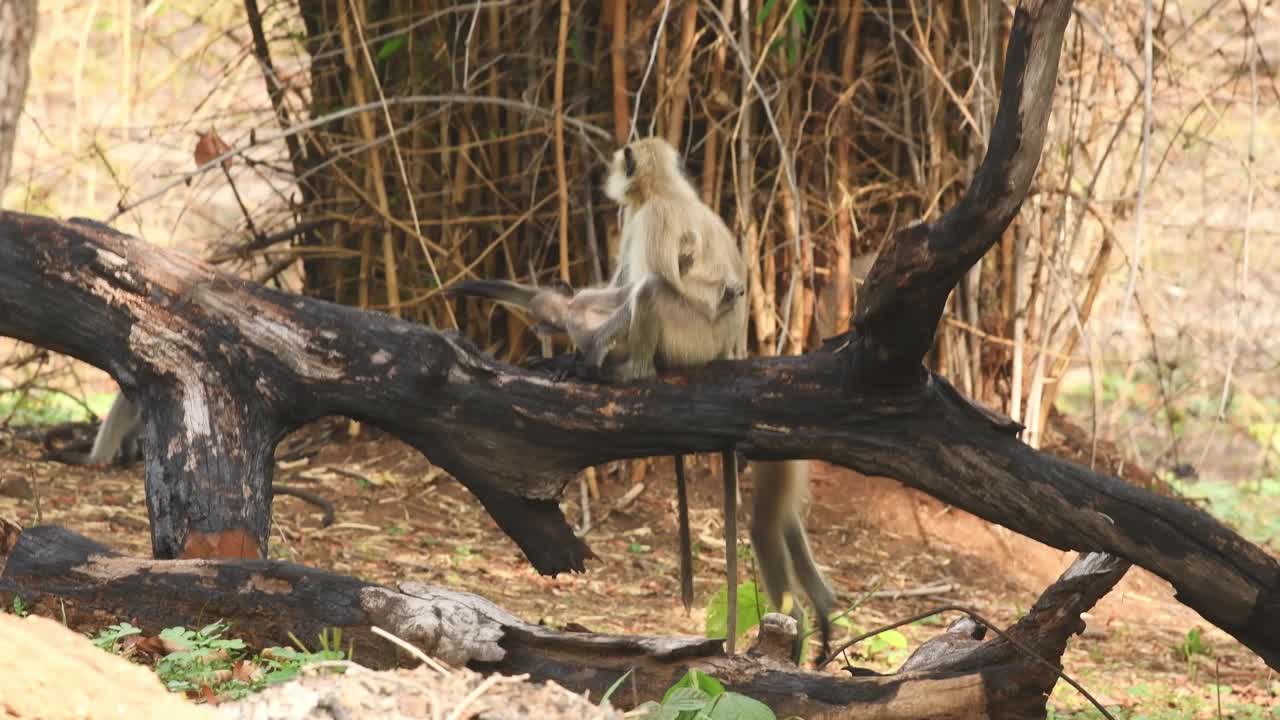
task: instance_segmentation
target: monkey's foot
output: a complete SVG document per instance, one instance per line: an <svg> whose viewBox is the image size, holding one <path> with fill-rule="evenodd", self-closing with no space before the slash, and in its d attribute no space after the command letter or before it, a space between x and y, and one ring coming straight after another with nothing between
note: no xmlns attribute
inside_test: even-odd
<svg viewBox="0 0 1280 720"><path fill-rule="evenodd" d="M610 340L596 343L585 349L584 358L585 364L595 369L599 369L603 368L613 343L611 339Z"/></svg>
<svg viewBox="0 0 1280 720"><path fill-rule="evenodd" d="M818 617L818 622L820 633L820 650L817 658L815 662L815 667L820 668L826 664L830 659L830 645L831 629L832 625L830 619L819 612Z"/></svg>
<svg viewBox="0 0 1280 720"><path fill-rule="evenodd" d="M548 287L553 290L566 297L573 297L574 291L571 285L562 279L556 278L549 283Z"/></svg>
<svg viewBox="0 0 1280 720"><path fill-rule="evenodd" d="M548 358L537 357L527 360L524 365L526 369L549 374L553 382L559 382L570 379L574 379L589 382L606 382L610 379L600 369L592 367L586 361L582 352L578 351Z"/></svg>

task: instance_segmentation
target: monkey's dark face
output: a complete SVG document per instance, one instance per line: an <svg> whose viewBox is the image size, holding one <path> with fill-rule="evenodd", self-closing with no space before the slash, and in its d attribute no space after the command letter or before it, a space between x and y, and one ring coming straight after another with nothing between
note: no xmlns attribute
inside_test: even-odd
<svg viewBox="0 0 1280 720"><path fill-rule="evenodd" d="M606 196L615 202L622 204L626 202L626 195L636 171L636 164L634 150L628 145L615 152L607 168L604 189Z"/></svg>
<svg viewBox="0 0 1280 720"><path fill-rule="evenodd" d="M630 143L616 151L608 165L605 183L605 194L620 205L637 199L627 197L637 191L644 196L646 184L657 181L661 176L678 171L679 157L675 150L664 138L646 138Z"/></svg>
<svg viewBox="0 0 1280 720"><path fill-rule="evenodd" d="M623 165L625 174L628 179L634 177L637 168L634 151L630 146L623 147Z"/></svg>

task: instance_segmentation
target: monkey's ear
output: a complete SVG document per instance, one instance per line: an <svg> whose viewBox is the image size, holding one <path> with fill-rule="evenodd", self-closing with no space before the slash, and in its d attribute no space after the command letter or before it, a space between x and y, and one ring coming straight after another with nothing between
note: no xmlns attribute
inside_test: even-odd
<svg viewBox="0 0 1280 720"><path fill-rule="evenodd" d="M632 150L630 146L626 146L623 151L624 157L624 169L627 177L631 177L634 175L636 168L635 158Z"/></svg>

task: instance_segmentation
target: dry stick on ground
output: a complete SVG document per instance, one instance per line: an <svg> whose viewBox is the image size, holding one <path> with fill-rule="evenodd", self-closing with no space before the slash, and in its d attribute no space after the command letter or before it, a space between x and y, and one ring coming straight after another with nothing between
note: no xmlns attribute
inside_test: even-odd
<svg viewBox="0 0 1280 720"><path fill-rule="evenodd" d="M576 692L599 698L620 676L631 673L611 702L624 706L661 696L668 687L691 668L714 676L729 688L767 703L779 717L939 720L946 718L1044 718L1045 699L1057 680L1056 671L1069 638L1083 629L1082 617L1125 573L1129 564L1101 553L1079 557L1006 634L1015 642L999 638L975 641L967 627L954 628L920 645L896 675L846 677L802 671L768 652L777 647L785 657L790 642L770 621L752 653L724 656L718 640L705 638L624 636L561 631L525 622L479 596L418 583L401 583L397 590L281 561L152 561L118 556L104 545L51 525L24 531L0 523L0 601L7 605L19 594L40 614L61 614L72 628L101 627L105 619L126 616L148 635L198 616L224 618L252 648L288 644L289 634L306 638L335 627L355 642L355 655L363 664L381 668L415 662L409 653L379 637L372 628L380 627L450 665L507 675L529 673L535 681L553 680Z"/></svg>
<svg viewBox="0 0 1280 720"><path fill-rule="evenodd" d="M148 501L154 550L158 557L266 556L270 514L267 498L275 443L292 429L327 415L344 415L382 428L418 449L468 487L541 573L582 570L591 551L574 535L556 502L566 483L580 469L615 459L741 450L750 459L812 458L901 481L956 506L1057 548L1109 552L1148 569L1172 583L1180 600L1258 653L1270 665L1280 668L1280 563L1200 510L1038 452L1016 439L1017 425L975 405L922 366L947 296L964 273L997 241L1027 193L1043 144L1069 0L1026 0L1014 15L1000 107L986 156L961 202L934 223L909 225L887 241L861 290L853 329L822 351L798 357L722 362L648 382L609 387L576 382L558 383L486 358L464 339L373 313L286 294L227 276L189 257L118 234L19 213L0 214L0 333L47 347L108 370L143 411Z"/></svg>

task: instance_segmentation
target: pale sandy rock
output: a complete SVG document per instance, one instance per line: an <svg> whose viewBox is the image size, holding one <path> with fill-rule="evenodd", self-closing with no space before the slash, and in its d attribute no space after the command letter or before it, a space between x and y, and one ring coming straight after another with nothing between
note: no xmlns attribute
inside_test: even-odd
<svg viewBox="0 0 1280 720"><path fill-rule="evenodd" d="M87 638L50 619L33 616L23 618L0 612L0 717L27 720L212 720L216 717L209 709L200 707L166 690L152 671L95 647Z"/></svg>

